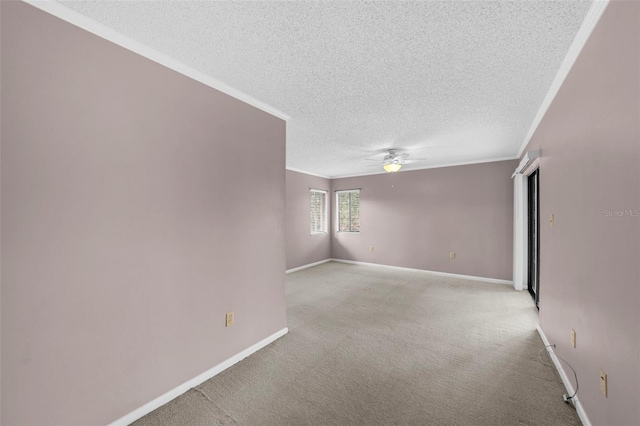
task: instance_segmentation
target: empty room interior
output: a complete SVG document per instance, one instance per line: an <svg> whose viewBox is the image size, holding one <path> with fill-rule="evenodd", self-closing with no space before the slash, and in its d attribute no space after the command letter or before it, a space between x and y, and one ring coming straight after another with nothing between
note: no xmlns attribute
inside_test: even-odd
<svg viewBox="0 0 640 426"><path fill-rule="evenodd" d="M520 1L311 2L1 0L0 4L0 424L4 425L577 425L630 426L640 424L640 2L619 0Z"/></svg>

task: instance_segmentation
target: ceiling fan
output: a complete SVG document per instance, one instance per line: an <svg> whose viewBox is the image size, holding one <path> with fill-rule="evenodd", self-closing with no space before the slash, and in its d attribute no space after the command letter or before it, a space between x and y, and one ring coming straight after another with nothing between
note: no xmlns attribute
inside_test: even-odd
<svg viewBox="0 0 640 426"><path fill-rule="evenodd" d="M388 149L387 154L383 157L382 162L382 166L385 171L391 173L397 172L401 169L402 165L407 162L408 153L399 153L397 149ZM380 162L380 159L370 158L364 159L368 161L373 161ZM414 159L417 160L426 160L424 159Z"/></svg>

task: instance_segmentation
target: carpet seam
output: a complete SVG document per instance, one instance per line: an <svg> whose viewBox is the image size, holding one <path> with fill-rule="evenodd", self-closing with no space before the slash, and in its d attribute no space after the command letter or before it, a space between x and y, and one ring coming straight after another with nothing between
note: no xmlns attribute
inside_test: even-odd
<svg viewBox="0 0 640 426"><path fill-rule="evenodd" d="M237 425L239 425L239 423L236 419L217 404L202 390L198 387L195 387L191 389L193 390L200 394L218 409L221 411Z"/></svg>

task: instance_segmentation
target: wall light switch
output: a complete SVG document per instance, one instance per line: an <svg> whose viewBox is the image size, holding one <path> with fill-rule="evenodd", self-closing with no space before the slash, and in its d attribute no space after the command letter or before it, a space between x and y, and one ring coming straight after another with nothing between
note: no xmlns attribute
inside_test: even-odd
<svg viewBox="0 0 640 426"><path fill-rule="evenodd" d="M450 259L455 259L455 252L450 252Z"/></svg>
<svg viewBox="0 0 640 426"><path fill-rule="evenodd" d="M370 252L374 252L374 246L370 246Z"/></svg>
<svg viewBox="0 0 640 426"><path fill-rule="evenodd" d="M576 333L575 329L571 329L571 344L573 348L576 348Z"/></svg>

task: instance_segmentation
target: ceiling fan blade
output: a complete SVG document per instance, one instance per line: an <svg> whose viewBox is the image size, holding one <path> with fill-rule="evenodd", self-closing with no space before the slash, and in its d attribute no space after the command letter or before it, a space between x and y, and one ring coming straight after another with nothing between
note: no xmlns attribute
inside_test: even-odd
<svg viewBox="0 0 640 426"><path fill-rule="evenodd" d="M407 164L412 163L416 161L423 161L427 159L415 159L413 158L409 160L410 154L406 152L400 153L398 149L388 149L386 155L382 158L364 158L365 161L369 161L377 163L365 166L366 167L380 167L386 164L390 164L394 163L401 164Z"/></svg>

